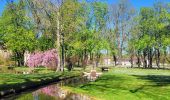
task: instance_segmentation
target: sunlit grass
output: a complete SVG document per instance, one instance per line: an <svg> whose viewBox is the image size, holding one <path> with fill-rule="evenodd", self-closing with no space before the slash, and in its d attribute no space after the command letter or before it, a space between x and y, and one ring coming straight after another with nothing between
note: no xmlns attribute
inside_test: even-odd
<svg viewBox="0 0 170 100"><path fill-rule="evenodd" d="M87 84L78 86L79 87L64 87L72 91L78 93L82 93L87 95L92 96L100 100L169 100L170 98L170 71L168 70L163 70L145 69L141 69L121 68L114 68L109 72L104 74L104 75L94 82L91 82Z"/></svg>
<svg viewBox="0 0 170 100"><path fill-rule="evenodd" d="M22 85L26 85L30 86L36 84L38 84L43 80L53 79L60 78L75 76L79 75L82 73L78 71L74 71L70 72L67 71L63 73L62 72L58 72L46 73L28 74L13 74L1 73L0 76L0 91L11 89L14 89L21 88Z"/></svg>

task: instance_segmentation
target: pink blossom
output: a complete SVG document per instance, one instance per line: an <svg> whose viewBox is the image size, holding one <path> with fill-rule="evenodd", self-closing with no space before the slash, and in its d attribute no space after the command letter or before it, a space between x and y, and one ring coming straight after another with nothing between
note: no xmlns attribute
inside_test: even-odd
<svg viewBox="0 0 170 100"><path fill-rule="evenodd" d="M44 52L40 52L32 53L26 63L28 65L26 66L33 67L44 66L51 69L56 69L57 67L58 61L57 57L58 59L58 55L56 50L54 49L50 50Z"/></svg>

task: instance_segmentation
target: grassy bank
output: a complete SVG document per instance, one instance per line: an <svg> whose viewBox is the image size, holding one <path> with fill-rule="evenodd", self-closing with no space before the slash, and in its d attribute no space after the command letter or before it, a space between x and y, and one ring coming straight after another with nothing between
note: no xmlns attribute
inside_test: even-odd
<svg viewBox="0 0 170 100"><path fill-rule="evenodd" d="M7 73L9 74L3 73L1 73L0 76L0 96L5 95L16 92L20 92L24 90L32 88L43 85L53 82L58 81L63 79L77 76L81 75L81 72L80 71L76 71L68 72L67 71L63 73L50 72L52 73L45 73L29 74L25 74L27 75L21 74L13 74Z"/></svg>
<svg viewBox="0 0 170 100"><path fill-rule="evenodd" d="M98 100L169 100L170 98L170 71L168 70L162 70L142 69L136 69L114 68L116 69L112 69L110 72L103 74L104 75L95 81L96 82L91 82L87 84L78 86L79 87L63 87L69 90L77 93L81 93L94 97Z"/></svg>

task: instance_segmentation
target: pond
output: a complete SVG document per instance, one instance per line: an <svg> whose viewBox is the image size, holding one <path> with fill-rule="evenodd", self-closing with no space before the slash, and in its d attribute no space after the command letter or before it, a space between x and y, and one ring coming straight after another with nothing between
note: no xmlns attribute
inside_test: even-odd
<svg viewBox="0 0 170 100"><path fill-rule="evenodd" d="M73 86L71 87L77 86L81 84L87 84L85 83L90 82L86 79L88 78L82 77L78 77L74 78L68 79L58 82L59 83L54 83L44 87L41 87L41 88L28 91L18 94L11 96L6 97L0 100L7 100L5 99L12 100L91 100L91 98L85 95L73 93L66 90L61 87L66 86Z"/></svg>

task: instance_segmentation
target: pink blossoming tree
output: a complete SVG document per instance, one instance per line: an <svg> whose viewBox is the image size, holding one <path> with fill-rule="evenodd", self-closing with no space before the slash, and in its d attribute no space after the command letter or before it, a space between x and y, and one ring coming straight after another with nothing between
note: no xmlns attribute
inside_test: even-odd
<svg viewBox="0 0 170 100"><path fill-rule="evenodd" d="M58 59L57 60L58 55L56 50L55 49L51 49L53 50L49 50L44 52L38 52L30 54L30 55L26 63L26 65L32 68L34 68L40 66L44 66L50 69L55 70L57 69Z"/></svg>

